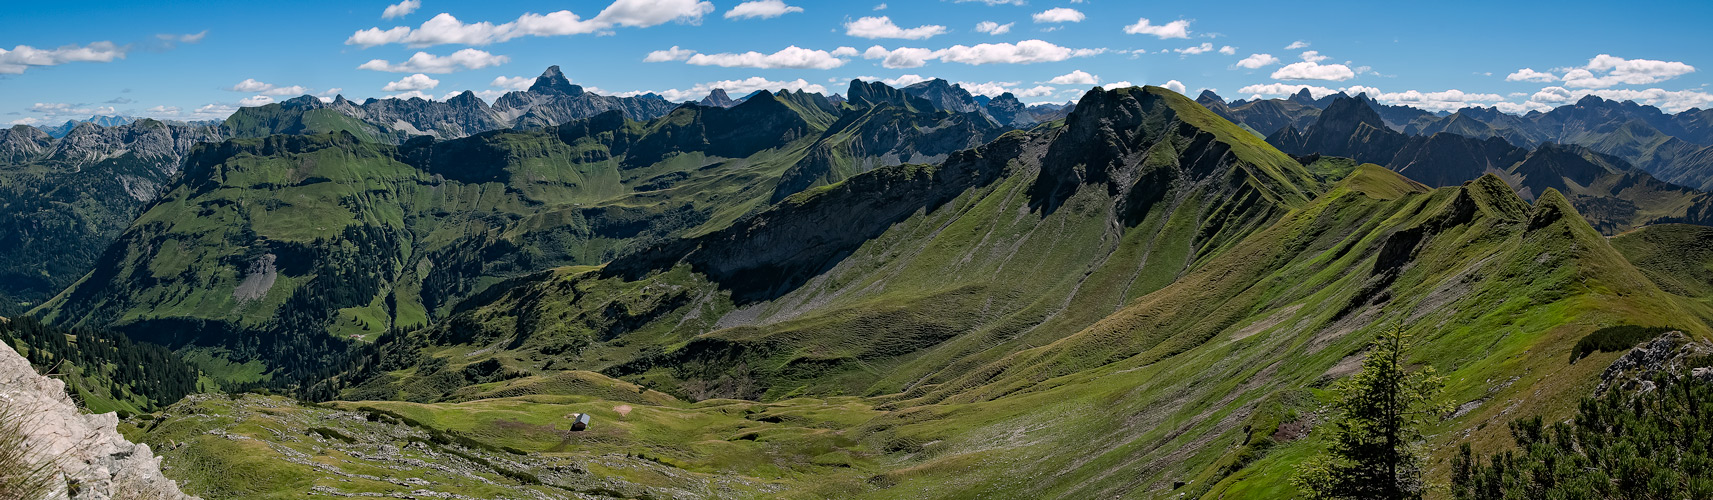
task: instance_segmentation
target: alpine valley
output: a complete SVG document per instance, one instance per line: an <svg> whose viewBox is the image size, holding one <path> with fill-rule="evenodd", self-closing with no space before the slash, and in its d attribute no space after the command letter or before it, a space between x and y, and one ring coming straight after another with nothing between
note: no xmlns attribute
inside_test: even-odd
<svg viewBox="0 0 1713 500"><path fill-rule="evenodd" d="M164 497L268 499L371 496L410 498L1283 498L1309 494L1295 476L1348 430L1339 401L1394 329L1413 339L1402 365L1438 371L1437 408L1421 425L1418 497L1457 498L1472 474L1461 454L1506 452L1522 441L1520 418L1573 421L1611 387L1648 387L1681 367L1685 386L1713 381L1713 109L1676 112L1594 96L1522 115L1484 106L1433 112L1348 92L1233 101L1154 86L1093 86L1066 104L1027 104L1012 92L989 98L942 78L897 85L862 77L833 93L778 89L673 100L656 93L609 95L573 83L554 65L527 86L486 101L475 93L364 100L305 95L198 122L116 117L0 130L0 316L1 358L20 354L91 413L116 412L118 442L147 444L173 488ZM59 495L95 499L87 482L67 471ZM1682 499L1713 491L1690 471Z"/></svg>

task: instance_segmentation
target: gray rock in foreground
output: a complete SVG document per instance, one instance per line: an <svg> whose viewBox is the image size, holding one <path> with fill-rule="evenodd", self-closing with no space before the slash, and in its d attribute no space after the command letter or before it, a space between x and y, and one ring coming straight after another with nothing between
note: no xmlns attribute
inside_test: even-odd
<svg viewBox="0 0 1713 500"><path fill-rule="evenodd" d="M116 431L117 418L114 413L82 414L66 392L62 381L37 374L27 361L8 345L0 342L0 404L5 404L24 419L25 438L30 449L36 451L33 460L55 460L56 488L47 498L85 500L132 499L192 499L197 498L182 493L176 484L160 472L159 461L147 445L130 442ZM78 484L76 493L68 491L67 484Z"/></svg>

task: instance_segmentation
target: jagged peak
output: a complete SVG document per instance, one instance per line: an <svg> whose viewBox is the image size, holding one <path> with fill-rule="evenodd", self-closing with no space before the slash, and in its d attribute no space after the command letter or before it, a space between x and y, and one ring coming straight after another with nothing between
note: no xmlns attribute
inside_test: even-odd
<svg viewBox="0 0 1713 500"><path fill-rule="evenodd" d="M576 98L584 93L584 89L580 86L572 84L568 78L562 73L559 66L554 65L549 67L539 76L528 90L535 93L546 94L565 95Z"/></svg>
<svg viewBox="0 0 1713 500"><path fill-rule="evenodd" d="M1225 103L1224 99L1216 93L1210 89L1205 89L1196 97L1197 102L1207 103L1212 102Z"/></svg>

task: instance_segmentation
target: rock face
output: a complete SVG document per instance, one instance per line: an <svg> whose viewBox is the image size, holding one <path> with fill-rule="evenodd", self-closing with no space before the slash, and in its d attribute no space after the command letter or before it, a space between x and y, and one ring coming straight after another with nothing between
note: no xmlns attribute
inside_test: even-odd
<svg viewBox="0 0 1713 500"><path fill-rule="evenodd" d="M36 451L35 460L56 460L56 489L48 498L83 500L128 499L194 499L180 491L176 483L162 475L159 469L159 460L146 445L129 442L116 431L117 417L112 413L94 415L82 414L66 393L62 381L39 375L11 346L0 342L0 403L29 418L24 427L29 449ZM74 492L67 484L77 485Z"/></svg>
<svg viewBox="0 0 1713 500"><path fill-rule="evenodd" d="M1695 340L1681 332L1672 331L1637 346L1613 362L1601 375L1602 382L1596 390L1596 395L1604 395L1608 390L1635 391L1647 392L1656 388L1656 377L1663 376L1675 381L1684 371L1691 359L1713 355L1713 343L1706 340ZM1689 376L1705 382L1713 382L1713 367L1692 368Z"/></svg>

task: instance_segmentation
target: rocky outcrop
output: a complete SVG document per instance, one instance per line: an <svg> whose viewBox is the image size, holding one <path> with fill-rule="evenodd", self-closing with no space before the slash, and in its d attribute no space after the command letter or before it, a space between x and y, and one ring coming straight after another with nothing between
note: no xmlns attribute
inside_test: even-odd
<svg viewBox="0 0 1713 500"><path fill-rule="evenodd" d="M982 108L975 101L974 97L959 85L951 83L943 79L934 79L907 86L901 89L906 94L929 101L935 109L957 113L977 112Z"/></svg>
<svg viewBox="0 0 1713 500"><path fill-rule="evenodd" d="M35 453L25 460L53 460L54 490L48 498L80 500L133 499L195 499L181 492L175 483L161 474L158 461L147 445L129 442L116 431L117 417L112 413L94 415L82 413L66 393L64 382L37 374L27 361L9 346L0 342L0 401L14 414L24 416L23 428L28 449Z"/></svg>
<svg viewBox="0 0 1713 500"><path fill-rule="evenodd" d="M709 95L700 101L701 106L716 107L728 108L734 106L740 102L731 99L723 88L716 88L711 91Z"/></svg>
<svg viewBox="0 0 1713 500"><path fill-rule="evenodd" d="M1638 345L1612 363L1601 375L1601 382L1596 391L1596 395L1602 395L1611 390L1648 392L1655 389L1658 381L1678 382L1687 373L1690 378L1713 384L1713 367L1690 367L1690 361L1698 359L1706 359L1713 354L1713 342L1702 339L1694 339L1679 331L1672 331Z"/></svg>

